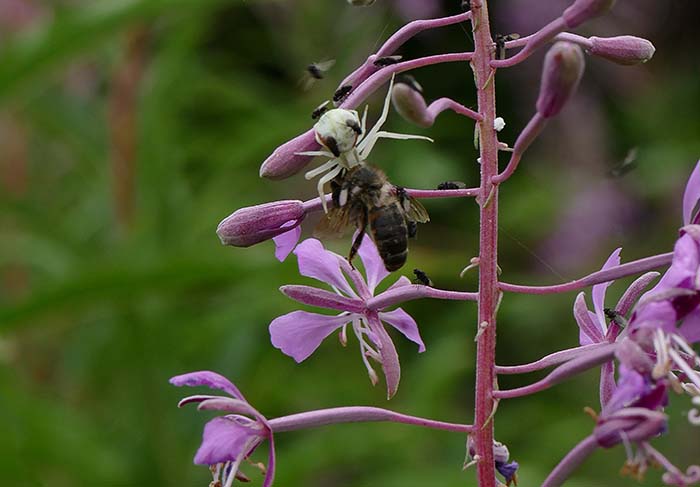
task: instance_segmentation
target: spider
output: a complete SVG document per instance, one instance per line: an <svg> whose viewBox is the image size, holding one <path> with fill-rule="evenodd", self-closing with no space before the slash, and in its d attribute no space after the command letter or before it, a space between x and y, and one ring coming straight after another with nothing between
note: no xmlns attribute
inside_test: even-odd
<svg viewBox="0 0 700 487"><path fill-rule="evenodd" d="M394 79L393 75L381 114L374 126L367 132L366 123L368 107L366 105L361 121L357 111L338 108L326 111L314 125L315 139L326 150L301 152L296 155L328 157L330 160L307 172L304 177L308 180L325 173L318 181L317 188L325 212L328 212L324 191L325 184L333 179L343 171L365 163L377 140L381 138L399 139L403 140L416 139L433 141L430 137L397 133L380 130L387 118Z"/></svg>

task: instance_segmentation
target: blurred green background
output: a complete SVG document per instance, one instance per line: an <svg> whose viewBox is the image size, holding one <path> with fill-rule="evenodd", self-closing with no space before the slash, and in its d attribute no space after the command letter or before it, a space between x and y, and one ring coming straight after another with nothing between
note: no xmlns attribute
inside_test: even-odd
<svg viewBox="0 0 700 487"><path fill-rule="evenodd" d="M168 385L169 376L199 369L212 369L229 377L268 418L313 408L355 404L387 406L384 389L370 386L353 341L345 350L332 338L301 366L270 345L267 327L272 318L300 307L277 291L282 284L311 282L299 276L293 258L277 263L271 242L248 249L221 247L214 232L218 222L237 208L278 199L313 197L315 184L298 175L282 182L258 179L258 166L276 146L311 126L310 111L331 95L338 82L408 18L458 13L459 1L379 0L372 8L350 8L344 0L54 0L0 0L0 486L207 486L208 469L191 465L207 415L174 407L184 392ZM648 37L658 47L655 59L644 66L622 67L591 58L579 94L534 145L515 176L502 189L500 255L504 281L554 284L597 270L612 250L622 244L624 261L671 250L680 222L682 186L700 154L700 106L698 2L619 1L613 14L584 26L580 33L602 35L632 34ZM278 435L278 486L475 486L474 471L462 471L465 437L396 425L345 425ZM402 385L388 408L449 421L470 422L472 414L475 305L422 300L403 306L417 319L428 350L420 356L408 341L396 338L403 367ZM568 449L592 430L583 406L598 407L596 372L535 396L501 403L496 421L497 435L521 464L521 486L537 486ZM398 185L428 189L445 180L479 181L471 123L447 112L428 130L412 128L392 114L388 129L430 135L436 143L385 141L376 148L371 159ZM433 221L421 227L403 275L419 266L440 288L474 290L475 274L460 281L457 274L477 252L477 205L468 201L426 201ZM523 363L577 342L578 333L570 312L575 294L547 297L505 296L499 319L499 364ZM499 113L508 123L500 138L511 144L534 110L542 54L498 75ZM567 1L492 1L493 32L529 34L566 7ZM447 95L470 107L476 103L469 66L455 64L416 71L428 100ZM677 398L669 409L671 434L654 443L681 467L699 458L699 430L686 426L687 398ZM617 475L626 455L619 449L593 455L567 486L628 486L638 482ZM407 57L472 49L468 26L454 26L419 35L399 52ZM338 61L326 78L304 92L298 84L307 63L331 58ZM636 154L636 168L620 178L609 175L629 154ZM533 377L503 377L500 387L509 388L537 379ZM371 117L376 117L383 92L370 99ZM644 485L660 485L659 472L650 472ZM611 287L612 304L624 287L624 282ZM350 242L329 244L343 254ZM304 223L305 236L311 235L313 221Z"/></svg>

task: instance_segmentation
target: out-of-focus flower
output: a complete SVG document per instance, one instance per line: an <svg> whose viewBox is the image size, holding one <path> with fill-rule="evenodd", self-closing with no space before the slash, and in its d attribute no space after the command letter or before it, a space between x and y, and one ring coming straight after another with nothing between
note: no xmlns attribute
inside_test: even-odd
<svg viewBox="0 0 700 487"><path fill-rule="evenodd" d="M609 60L622 65L633 65L641 63L645 63L651 59L655 52L655 47L651 42L645 39L633 36L619 36L610 38L590 37L591 46L588 50L589 53Z"/></svg>
<svg viewBox="0 0 700 487"><path fill-rule="evenodd" d="M216 373L208 371L200 371L176 376L170 379L170 383L178 387L185 386L195 387L204 386L226 392L231 396L196 395L187 397L178 402L179 407L192 403L198 403L198 410L214 410L229 413L211 420L205 425L202 442L194 458L194 464L209 466L214 477L212 485L229 487L237 477L240 481L248 481L247 477L239 472L240 463L250 456L263 440L268 439L270 442L268 464L265 473L263 487L268 487L273 483L275 468L275 456L272 430L266 418L248 403L234 384L224 377Z"/></svg>
<svg viewBox="0 0 700 487"><path fill-rule="evenodd" d="M359 342L363 361L373 385L379 378L367 359L372 359L381 364L386 378L388 398L392 397L398 388L400 373L399 359L393 343L383 324L388 323L419 346L419 352L426 350L414 319L400 308L389 311L369 309L366 302L373 297L377 285L389 275L371 238L364 238L358 252L363 263L367 280L341 256L329 251L317 239L307 239L297 246L294 252L298 259L300 274L331 285L335 293L309 286L285 285L280 289L285 295L305 304L341 311L339 315L327 315L302 311L295 311L279 317L272 321L269 328L273 345L299 362L309 357L327 336L340 328L341 343L345 344L347 340L347 327L350 323ZM404 286L413 286L408 279L403 276L386 291L375 298Z"/></svg>
<svg viewBox="0 0 700 487"><path fill-rule="evenodd" d="M555 117L562 109L571 96L576 90L583 74L585 63L583 52L578 45L564 41L559 41L552 46L546 54L543 66L541 83L539 95L536 105L538 113L545 118Z"/></svg>

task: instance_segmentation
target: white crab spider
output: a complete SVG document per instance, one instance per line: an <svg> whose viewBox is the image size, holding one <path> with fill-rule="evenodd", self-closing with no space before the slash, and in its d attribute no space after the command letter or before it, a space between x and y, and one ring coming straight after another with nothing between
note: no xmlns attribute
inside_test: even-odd
<svg viewBox="0 0 700 487"><path fill-rule="evenodd" d="M326 150L301 152L296 155L321 156L331 158L327 162L307 172L304 177L308 180L326 172L318 181L317 188L325 212L327 212L327 206L324 194L324 186L338 175L344 169L349 169L358 165L364 164L378 139L385 138L406 140L413 139L426 140L433 142L431 138L423 136L397 133L380 130L388 116L389 107L394 79L393 75L381 114L374 126L367 133L366 129L367 109L366 105L361 121L357 111L338 108L329 110L322 115L314 126L315 137L317 142Z"/></svg>

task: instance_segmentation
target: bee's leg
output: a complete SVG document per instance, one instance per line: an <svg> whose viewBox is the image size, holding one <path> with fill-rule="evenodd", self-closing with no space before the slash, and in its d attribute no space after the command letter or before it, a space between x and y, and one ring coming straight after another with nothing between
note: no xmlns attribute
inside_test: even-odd
<svg viewBox="0 0 700 487"><path fill-rule="evenodd" d="M368 215L366 209L361 214L360 218L358 222L358 233L354 240L348 257L348 261L353 268L352 260L357 253L362 242L364 236L366 232L366 228L368 219Z"/></svg>

